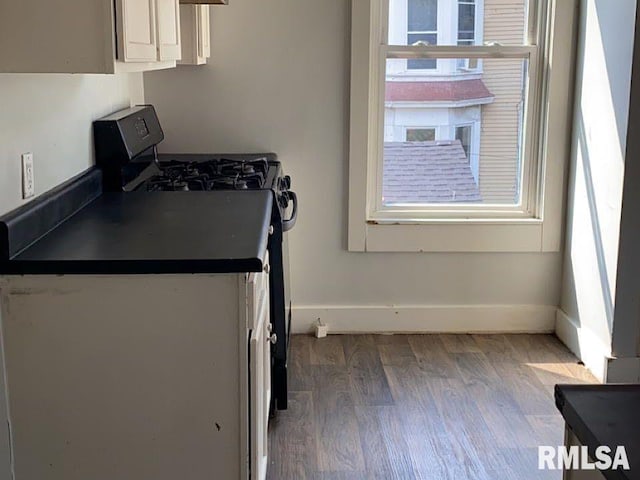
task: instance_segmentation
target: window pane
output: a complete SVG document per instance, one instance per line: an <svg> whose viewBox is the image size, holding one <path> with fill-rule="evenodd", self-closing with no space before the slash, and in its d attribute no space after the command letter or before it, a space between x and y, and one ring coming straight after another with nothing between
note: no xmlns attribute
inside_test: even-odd
<svg viewBox="0 0 640 480"><path fill-rule="evenodd" d="M473 34L475 27L475 5L471 4L465 3L460 2L458 6L458 29L459 33L466 32Z"/></svg>
<svg viewBox="0 0 640 480"><path fill-rule="evenodd" d="M420 129L407 129L406 134L406 142L418 142L435 141L435 128L424 128Z"/></svg>
<svg viewBox="0 0 640 480"><path fill-rule="evenodd" d="M437 31L437 0L408 0L408 31Z"/></svg>
<svg viewBox="0 0 640 480"><path fill-rule="evenodd" d="M408 34L408 44L411 45L419 44L424 45L437 45L437 34ZM434 59L421 59L417 60L410 60L406 63L409 70L432 69L437 69L437 61Z"/></svg>
<svg viewBox="0 0 640 480"><path fill-rule="evenodd" d="M407 60L388 59L385 94L384 151L382 202L386 206L450 204L492 204L515 205L520 204L521 190L521 145L523 122L526 61L519 59L480 59L481 73L471 78L458 76L418 79L407 79L395 74ZM437 60L440 69L454 71L463 59L441 59Z"/></svg>
<svg viewBox="0 0 640 480"><path fill-rule="evenodd" d="M472 44L481 45L488 42L495 42L504 45L520 45L524 44L527 27L527 5L530 0L484 0L484 8L479 8L479 4L471 0L389 0L388 44L393 45L405 45L414 43L410 35L422 33L435 34L434 41L428 41L432 45L458 45L459 40L473 40Z"/></svg>
<svg viewBox="0 0 640 480"><path fill-rule="evenodd" d="M437 34L433 33L409 33L408 36L408 45L437 45Z"/></svg>
<svg viewBox="0 0 640 480"><path fill-rule="evenodd" d="M460 141L465 154L468 161L470 160L471 134L472 126L462 126L460 127L456 127L455 135L455 139Z"/></svg>

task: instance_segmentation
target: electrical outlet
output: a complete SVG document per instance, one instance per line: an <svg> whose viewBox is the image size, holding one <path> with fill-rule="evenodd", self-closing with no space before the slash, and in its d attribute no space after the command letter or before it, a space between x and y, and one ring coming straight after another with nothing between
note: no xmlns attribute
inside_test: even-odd
<svg viewBox="0 0 640 480"><path fill-rule="evenodd" d="M22 155L22 193L23 199L27 199L33 197L35 193L34 174L33 153L26 153Z"/></svg>

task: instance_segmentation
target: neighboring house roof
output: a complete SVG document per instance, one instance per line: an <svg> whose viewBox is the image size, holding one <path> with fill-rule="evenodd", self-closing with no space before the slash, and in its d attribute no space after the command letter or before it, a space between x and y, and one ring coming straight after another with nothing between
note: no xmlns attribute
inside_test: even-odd
<svg viewBox="0 0 640 480"><path fill-rule="evenodd" d="M419 101L448 102L457 102L481 99L494 99L491 93L480 79L471 79L473 80L411 82L401 81L403 82L389 81L386 84L386 89L385 100L388 102L415 102Z"/></svg>
<svg viewBox="0 0 640 480"><path fill-rule="evenodd" d="M407 142L391 142L384 145L383 203L474 203L483 201L460 141L453 141Z"/></svg>

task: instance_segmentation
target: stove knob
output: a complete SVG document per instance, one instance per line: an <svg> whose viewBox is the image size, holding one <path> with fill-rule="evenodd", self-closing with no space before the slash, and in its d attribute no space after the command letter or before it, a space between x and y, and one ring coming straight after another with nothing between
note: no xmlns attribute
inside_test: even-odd
<svg viewBox="0 0 640 480"><path fill-rule="evenodd" d="M280 206L284 209L288 208L290 198L287 191L281 193L278 199L278 202Z"/></svg>
<svg viewBox="0 0 640 480"><path fill-rule="evenodd" d="M291 177L287 175L282 178L280 178L279 183L280 190L285 191L290 189L291 187Z"/></svg>
<svg viewBox="0 0 640 480"><path fill-rule="evenodd" d="M268 231L269 235L273 235L274 231L274 228L272 224L271 226L270 226Z"/></svg>

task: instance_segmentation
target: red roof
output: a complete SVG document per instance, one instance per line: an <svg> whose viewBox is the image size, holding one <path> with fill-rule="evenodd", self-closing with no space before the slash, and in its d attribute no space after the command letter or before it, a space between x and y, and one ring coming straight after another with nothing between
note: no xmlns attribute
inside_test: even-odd
<svg viewBox="0 0 640 480"><path fill-rule="evenodd" d="M448 102L469 101L467 100L494 98L491 93L480 79L475 79L471 80L449 81L403 82L388 81L386 85L385 101L402 102L431 101Z"/></svg>

